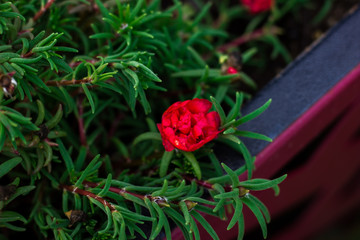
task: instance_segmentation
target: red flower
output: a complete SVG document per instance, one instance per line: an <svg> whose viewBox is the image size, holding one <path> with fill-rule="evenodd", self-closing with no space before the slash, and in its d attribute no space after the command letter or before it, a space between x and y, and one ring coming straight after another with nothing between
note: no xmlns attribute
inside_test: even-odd
<svg viewBox="0 0 360 240"><path fill-rule="evenodd" d="M273 0L241 0L241 3L247 7L252 14L258 14L258 13L270 10L274 2Z"/></svg>
<svg viewBox="0 0 360 240"><path fill-rule="evenodd" d="M229 74L235 74L239 72L233 67L228 67L227 72Z"/></svg>
<svg viewBox="0 0 360 240"><path fill-rule="evenodd" d="M166 151L171 151L175 148L190 152L198 149L205 144L217 137L219 132L220 120L218 113L214 111L208 112L213 104L209 101L204 99L195 99L182 102L177 102L171 105L163 114L161 124L156 124L161 134L164 147Z"/></svg>

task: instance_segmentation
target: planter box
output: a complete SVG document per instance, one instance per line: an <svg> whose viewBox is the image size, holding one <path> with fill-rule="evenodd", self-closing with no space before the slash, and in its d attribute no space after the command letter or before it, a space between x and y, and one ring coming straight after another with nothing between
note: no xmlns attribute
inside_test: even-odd
<svg viewBox="0 0 360 240"><path fill-rule="evenodd" d="M274 178L288 172L288 178L280 185L281 191L279 197L274 197L273 191L260 192L256 194L268 207L272 217L272 222L269 226L269 239L285 240L309 239L320 231L340 221L341 217L359 208L360 204L360 43L360 9L357 9L332 29L319 41L285 69L282 73L257 94L253 100L244 108L244 113L250 112L272 98L273 102L265 113L242 127L247 130L262 133L274 139L271 144L261 141L243 139L251 153L257 156L254 178ZM206 216L222 239L236 239L237 229L226 231L227 222ZM249 211L245 211L246 239L262 239L260 228L250 233L259 224ZM235 169L244 163L235 153L225 153L222 160ZM182 239L182 233L177 229L173 232L174 239ZM210 239L209 235L200 227L202 239ZM247 175L242 175L240 180L245 180Z"/></svg>

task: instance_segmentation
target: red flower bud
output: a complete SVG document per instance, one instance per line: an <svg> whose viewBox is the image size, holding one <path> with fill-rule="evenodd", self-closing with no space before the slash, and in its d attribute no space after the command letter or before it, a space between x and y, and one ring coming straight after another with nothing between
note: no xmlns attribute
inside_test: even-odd
<svg viewBox="0 0 360 240"><path fill-rule="evenodd" d="M229 74L235 74L239 72L233 67L228 67L227 72Z"/></svg>
<svg viewBox="0 0 360 240"><path fill-rule="evenodd" d="M163 113L161 124L156 124L161 134L164 147L166 151L171 151L175 148L189 152L197 150L205 144L217 137L219 132L220 120L219 114L216 111L208 112L213 104L209 101L204 99L196 99L180 102L180 101L173 104Z"/></svg>
<svg viewBox="0 0 360 240"><path fill-rule="evenodd" d="M241 3L248 8L248 9L252 14L256 14L270 10L274 2L273 0L241 0Z"/></svg>

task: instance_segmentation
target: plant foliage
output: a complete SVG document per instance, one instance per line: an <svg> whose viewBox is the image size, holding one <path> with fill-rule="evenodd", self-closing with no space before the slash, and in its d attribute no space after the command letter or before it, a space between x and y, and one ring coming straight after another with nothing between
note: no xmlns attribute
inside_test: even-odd
<svg viewBox="0 0 360 240"><path fill-rule="evenodd" d="M198 225L202 225L214 240L219 238L204 213L224 219L226 206L231 205L234 210L227 229L239 225L239 239L243 237L244 227L243 207L248 207L258 219L265 239L267 235L266 225L270 220L268 209L251 192L272 188L279 194L278 186L287 175L272 180L252 179L255 159L239 137L248 137L268 141L272 140L262 134L236 130L238 126L255 118L268 108L271 100L245 116L241 114L241 105L251 96L242 90L244 86L253 90L257 84L241 69L241 65L260 63L256 59L263 44L272 48L272 57L280 56L289 61L289 54L279 40L276 22L294 6L301 6L307 1L280 1L273 12L252 16L240 4L232 8L228 1L205 2L198 0L189 2L176 0L172 2L156 0L147 1L99 0L88 1L78 0L58 1L54 0L6 1L0 2L0 226L7 229L0 237L11 239L19 232L36 235L37 239L132 239L137 238L154 239L162 234L171 240L171 228L178 225L186 239L200 239ZM163 111L173 102L195 97L211 99L214 109L220 114L222 132L216 141L194 152L165 152L156 125ZM231 47L222 48L229 39L228 25L236 16L242 16L245 23L244 36L260 28L263 34L245 45L243 54L237 53L241 61L234 64L238 72L227 75ZM246 164L238 169L232 169L220 161L222 156L212 152L212 145L224 143L242 154ZM246 172L249 180L240 182L238 176ZM211 14L211 9L218 9L221 15ZM143 224L150 227L144 231Z"/></svg>

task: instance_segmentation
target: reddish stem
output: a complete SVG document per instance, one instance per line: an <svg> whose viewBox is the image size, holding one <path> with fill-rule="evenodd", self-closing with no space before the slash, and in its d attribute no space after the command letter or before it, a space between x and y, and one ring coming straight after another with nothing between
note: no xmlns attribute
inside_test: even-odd
<svg viewBox="0 0 360 240"><path fill-rule="evenodd" d="M45 6L40 9L35 15L33 18L34 21L37 21L51 6L55 1L56 0L48 0L48 1Z"/></svg>
<svg viewBox="0 0 360 240"><path fill-rule="evenodd" d="M51 142L51 140L47 138L44 139L44 140L49 146L53 146L57 147L59 145L57 143L53 142Z"/></svg>
<svg viewBox="0 0 360 240"><path fill-rule="evenodd" d="M126 195L124 194L129 194L136 197L141 199L144 200L145 196L143 195L138 194L126 191L125 189L122 189L114 187L110 187L109 190L110 191L121 195L122 196ZM98 183L91 182L85 181L83 183L85 187L91 187L93 188L98 186L100 184Z"/></svg>
<svg viewBox="0 0 360 240"><path fill-rule="evenodd" d="M27 52L26 54L22 55L23 58L27 58L33 55L33 52L29 51L31 52Z"/></svg>
<svg viewBox="0 0 360 240"><path fill-rule="evenodd" d="M113 123L112 123L108 133L108 139L112 139L112 138L118 127L121 121L124 117L124 114L120 112L114 120Z"/></svg>
<svg viewBox="0 0 360 240"><path fill-rule="evenodd" d="M183 175L183 177L186 181L190 182L195 181L198 186L200 186L204 187L208 189L213 189L213 185L212 184L202 180L200 180L188 175Z"/></svg>
<svg viewBox="0 0 360 240"><path fill-rule="evenodd" d="M46 85L49 86L64 86L75 85L84 83L88 83L92 81L92 79L90 78L82 78L84 79L76 80L75 79L69 80L60 80L62 81L53 80L45 82Z"/></svg>
<svg viewBox="0 0 360 240"><path fill-rule="evenodd" d="M91 1L92 3L92 5L91 5L94 11L98 13L99 12L100 12L99 6L97 5L95 1Z"/></svg>
<svg viewBox="0 0 360 240"><path fill-rule="evenodd" d="M105 206L110 207L108 208L112 211L115 211L115 209L112 204L108 202L104 199L95 194L88 191L77 188L77 187L65 185L61 185L62 188L70 192L79 194L85 196L89 198L92 198L96 200Z"/></svg>
<svg viewBox="0 0 360 240"><path fill-rule="evenodd" d="M18 37L19 36L25 33L29 33L33 30L31 29L24 29L26 30L22 30L17 33Z"/></svg>
<svg viewBox="0 0 360 240"><path fill-rule="evenodd" d="M147 198L151 201L155 202L159 205L161 206L161 205L165 206L167 205L167 201L165 199L156 197L153 197L149 195L143 195L127 191L127 190L119 188L114 187L110 187L109 190L111 192L119 194L122 196L125 196L125 194L128 194L143 200L146 198ZM84 181L83 183L85 187L96 187L100 184L99 183L87 182L89 181ZM102 186L101 188L103 188Z"/></svg>
<svg viewBox="0 0 360 240"><path fill-rule="evenodd" d="M75 61L77 62L73 62L69 63L69 66L72 68L79 66L82 62L83 64L83 61ZM99 61L92 59L91 60L87 60L85 61L93 64L94 64Z"/></svg>
<svg viewBox="0 0 360 240"><path fill-rule="evenodd" d="M183 177L186 181L191 182L191 181L195 181L198 186L200 186L204 187L208 189L214 189L213 183L212 185L211 183L201 180L200 180L188 175L183 175ZM231 186L227 185L223 187L225 191L225 192L229 192L233 190L233 188ZM240 190L246 190L245 188L239 187Z"/></svg>
<svg viewBox="0 0 360 240"><path fill-rule="evenodd" d="M229 48L239 46L252 40L254 40L262 37L268 34L275 34L279 32L279 31L277 28L273 27L269 28L266 28L258 29L252 32L241 36L228 43L221 46L217 48L217 51L224 52Z"/></svg>

